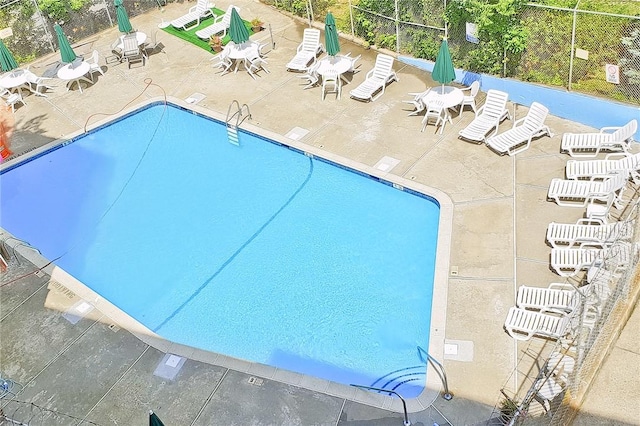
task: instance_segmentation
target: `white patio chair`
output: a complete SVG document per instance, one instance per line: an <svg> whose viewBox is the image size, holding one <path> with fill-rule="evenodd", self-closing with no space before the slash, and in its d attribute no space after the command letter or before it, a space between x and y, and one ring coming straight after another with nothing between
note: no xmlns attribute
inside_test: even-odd
<svg viewBox="0 0 640 426"><path fill-rule="evenodd" d="M213 67L222 69L222 74L228 73L231 67L232 67L233 63L229 57L230 49L224 49L210 60L215 62L212 65Z"/></svg>
<svg viewBox="0 0 640 426"><path fill-rule="evenodd" d="M414 110L407 115L412 116L417 115L421 112L425 110L426 106L423 100L427 95L431 88L427 88L424 92L411 92L407 94L414 99L408 100L403 100L402 103L407 103L413 105Z"/></svg>
<svg viewBox="0 0 640 426"><path fill-rule="evenodd" d="M118 46L120 46L120 38L117 38L110 46L110 55L106 56L104 61L108 64L114 62L121 62L122 60L122 49Z"/></svg>
<svg viewBox="0 0 640 426"><path fill-rule="evenodd" d="M368 72L363 82L354 89L350 91L351 98L366 101L374 101L384 94L385 88L388 83L398 80L396 73L393 71L394 57L385 54L379 53L376 58L374 68Z"/></svg>
<svg viewBox="0 0 640 426"><path fill-rule="evenodd" d="M268 69L265 66L268 62L260 56L259 52L256 47L256 49L250 49L246 56L244 60L245 67L250 76L254 79L256 79L255 73L261 69L268 73L269 73Z"/></svg>
<svg viewBox="0 0 640 426"><path fill-rule="evenodd" d="M11 106L12 112L15 113L15 108L17 103L21 103L23 106L27 106L23 99L23 98L21 93L19 89L16 93L12 93L5 89L0 95L4 100L7 106Z"/></svg>
<svg viewBox="0 0 640 426"><path fill-rule="evenodd" d="M470 86L461 90L464 92L468 92L468 94L465 93L463 100L460 106L460 111L461 113L465 106L470 106L475 113L477 113L475 99L479 91L480 87L480 82L476 80Z"/></svg>
<svg viewBox="0 0 640 426"><path fill-rule="evenodd" d="M211 9L214 5L209 3L209 0L197 0L197 4L189 9L187 13L171 21L170 24L174 27L179 29L188 30L199 25L201 20L213 15Z"/></svg>
<svg viewBox="0 0 640 426"><path fill-rule="evenodd" d="M320 78L317 72L320 64L319 62L314 62L307 70L305 74L297 77L299 78L307 80L307 84L302 89L307 89L315 86L320 82Z"/></svg>
<svg viewBox="0 0 640 426"><path fill-rule="evenodd" d="M92 55L85 61L90 64L90 68L89 73L92 80L93 82L93 75L95 72L99 72L102 76L104 76L104 72L99 64L99 53L97 50L93 50Z"/></svg>
<svg viewBox="0 0 640 426"><path fill-rule="evenodd" d="M432 100L427 103L426 107L426 111L425 115L422 120L422 125L421 132L424 132L430 120L434 122L436 129L440 126L440 133L442 133L442 130L447 119L451 120L451 119L444 106L443 102L440 100Z"/></svg>
<svg viewBox="0 0 640 426"><path fill-rule="evenodd" d="M339 100L341 96L341 80L339 74L333 70L329 70L323 74L322 79L322 100L324 100L328 89L332 93L336 93L337 100Z"/></svg>
<svg viewBox="0 0 640 426"><path fill-rule="evenodd" d="M356 66L357 61L361 58L361 54L360 54L355 57L349 57L350 61L351 59L351 63L350 67L347 71L347 72L355 74L355 73L359 72L358 66ZM345 55L348 56L350 55Z"/></svg>
<svg viewBox="0 0 640 426"><path fill-rule="evenodd" d="M594 160L568 160L566 164L565 171L567 179L576 179L587 178L591 179L606 178L616 171L627 171L636 183L640 183L640 153L635 154L621 153L610 153L604 159Z"/></svg>
<svg viewBox="0 0 640 426"><path fill-rule="evenodd" d="M148 59L149 54L155 53L156 51L159 53L166 53L164 50L165 47L163 43L157 39L157 35L159 30L155 30L148 41L146 41L143 47L143 52Z"/></svg>
<svg viewBox="0 0 640 426"><path fill-rule="evenodd" d="M222 37L224 37L230 25L231 13L234 7L239 14L240 8L233 5L229 5L226 10L224 14L216 17L213 23L202 29L195 32L196 36L204 40L209 40L211 36L222 33Z"/></svg>
<svg viewBox="0 0 640 426"><path fill-rule="evenodd" d="M528 340L535 336L538 336L551 339L557 339L565 336L571 332L570 324L571 320L570 315L562 314L551 314L523 309L516 307L511 307L508 312L504 327L508 334L513 338L517 340Z"/></svg>
<svg viewBox="0 0 640 426"><path fill-rule="evenodd" d="M523 285L518 288L516 299L516 306L523 309L552 312L565 313L570 313L579 306L582 297L572 285L563 283L551 283L547 288L527 286Z"/></svg>
<svg viewBox="0 0 640 426"><path fill-rule="evenodd" d="M619 207L621 197L627 182L627 173L620 171L613 174L604 180L591 180L587 181L581 180L565 179L555 178L551 181L547 195L548 199L553 200L560 206L577 207L586 207L589 202L594 201L605 203L611 194L615 195L613 203L614 207Z"/></svg>
<svg viewBox="0 0 640 426"><path fill-rule="evenodd" d="M320 30L313 28L306 28L303 33L303 41L298 45L295 56L286 64L286 69L289 71L295 71L302 72L307 71L310 66L315 63L318 54L324 51L324 49L320 41Z"/></svg>
<svg viewBox="0 0 640 426"><path fill-rule="evenodd" d="M476 112L476 117L463 129L459 133L459 137L466 140L481 143L483 142L490 131L492 136L497 133L500 122L507 118L511 118L506 106L508 98L508 94L499 90L489 89L484 103Z"/></svg>
<svg viewBox="0 0 640 426"><path fill-rule="evenodd" d="M122 60L127 62L130 69L132 63L141 61L144 66L145 58L142 53L136 37L135 33L124 35L123 42L123 47Z"/></svg>
<svg viewBox="0 0 640 426"><path fill-rule="evenodd" d="M29 90L36 96L47 97L46 93L45 95L46 90L53 90L53 87L45 83L53 79L51 78L38 76L32 72L28 68L25 71L25 77L27 81Z"/></svg>
<svg viewBox="0 0 640 426"><path fill-rule="evenodd" d="M599 133L564 133L561 144L561 152L566 152L573 157L596 157L601 151L628 152L629 146L637 129L637 120L633 119L621 127L605 127L601 128Z"/></svg>
<svg viewBox="0 0 640 426"><path fill-rule="evenodd" d="M546 234L546 240L553 248L565 246L572 247L587 244L591 246L607 247L619 240L629 240L633 235L633 227L634 221L624 222L616 222L605 224L593 224L593 220L586 218L581 218L574 224L568 224L551 222L548 226Z"/></svg>
<svg viewBox="0 0 640 426"><path fill-rule="evenodd" d="M487 138L485 142L492 149L502 155L507 154L511 156L528 149L533 138L536 138L545 135L552 137L553 135L548 127L544 123L548 113L548 109L537 102L533 102L527 114L524 118L515 121L512 128L500 134Z"/></svg>

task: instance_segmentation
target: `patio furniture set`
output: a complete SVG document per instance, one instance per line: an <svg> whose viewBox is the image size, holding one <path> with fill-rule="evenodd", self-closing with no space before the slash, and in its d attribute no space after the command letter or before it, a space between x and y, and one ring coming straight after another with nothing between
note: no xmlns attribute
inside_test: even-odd
<svg viewBox="0 0 640 426"><path fill-rule="evenodd" d="M639 245L632 243L635 220L617 221L613 212L624 207L623 194L630 181L636 184L640 183L640 154L630 154L630 144L637 129L637 120L632 120L622 126L605 128L593 133L564 133L560 150L574 157L591 157L589 160L568 159L565 170L565 178L552 178L547 198L561 206L585 208L584 216L575 223L549 223L546 233L546 240L551 247L550 268L567 281L543 287L519 286L515 305L509 309L503 328L516 340L527 340L538 337L557 342L556 348L540 372L533 386L534 397L548 412L551 403L567 389L580 348L580 334L590 333L603 313L605 305L615 288L615 282L636 261ZM594 159L600 152L611 151L604 159ZM580 280L576 278L582 271L587 271Z"/></svg>

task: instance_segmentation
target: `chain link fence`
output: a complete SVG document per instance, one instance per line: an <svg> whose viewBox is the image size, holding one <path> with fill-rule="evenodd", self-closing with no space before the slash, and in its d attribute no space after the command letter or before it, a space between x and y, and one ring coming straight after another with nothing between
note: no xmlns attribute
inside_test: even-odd
<svg viewBox="0 0 640 426"><path fill-rule="evenodd" d="M518 53L496 47L495 39L470 42L464 21L445 25L445 15L451 15L451 6L456 1L436 0L365 0L331 3L326 0L266 0L265 2L321 26L329 7L335 16L340 30L352 36L367 46L371 45L418 58L435 60L442 38L447 34L452 58L456 66L474 72L481 72L565 89L633 104L640 104L640 4L610 0L607 4L612 11L571 9L547 6L536 3L526 4L519 17L522 32L526 35L525 50ZM602 3L585 2L585 7L602 8Z"/></svg>
<svg viewBox="0 0 640 426"><path fill-rule="evenodd" d="M510 389L502 389L503 398L499 405L495 407L490 424L519 425L542 425L559 426L571 424L606 356L633 310L640 296L640 280L638 266L638 246L640 239L640 223L638 219L640 207L639 186L634 184L627 191L632 193L626 203L626 207L611 219L619 223L622 237L613 242L606 256L591 267L581 282L575 283L580 295L580 303L569 315L568 333L559 340L534 338L522 352L512 378L518 383Z"/></svg>
<svg viewBox="0 0 640 426"><path fill-rule="evenodd" d="M109 28L116 24L115 6L113 0L1 0L0 5L0 29L10 29L10 35L2 39L19 63L28 63L37 58L58 50L58 44L53 27L56 22L60 24L72 45L93 35ZM153 9L162 7L166 4L166 0L137 0L126 4L128 16L134 17Z"/></svg>

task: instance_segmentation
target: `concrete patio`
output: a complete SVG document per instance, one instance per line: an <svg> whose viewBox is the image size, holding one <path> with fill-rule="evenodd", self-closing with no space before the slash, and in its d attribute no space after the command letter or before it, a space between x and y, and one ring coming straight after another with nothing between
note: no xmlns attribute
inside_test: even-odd
<svg viewBox="0 0 640 426"><path fill-rule="evenodd" d="M563 176L567 155L558 152L563 131L589 131L589 127L552 116L546 121L555 136L536 139L530 149L514 157L500 156L483 146L460 141L456 135L474 116L468 109L454 117L441 136L430 126L421 133L421 116L408 117L407 94L435 85L428 73L397 61L394 66L400 81L391 83L381 98L370 104L349 99L348 93L374 65L376 52L342 39L342 51L362 54L360 70L344 88L341 101L329 94L323 102L318 88L303 90L302 80L284 69L301 39L304 24L256 1L243 0L237 3L245 19L260 15L272 28L275 47L267 30L251 37L265 44L268 73L261 72L255 81L245 71L221 76L211 65L212 54L159 31L156 36L165 45L164 52L151 55L143 67L100 62L105 73L83 91L67 90L62 81L45 97L28 96L15 113L16 128L11 147L16 154L24 154L71 134L81 133L85 127L147 99L165 96L183 100L198 92L204 96L196 106L224 116L233 100L249 105L253 118L250 125L284 136L296 126L309 131L299 143L372 167L385 156L399 161L389 173L443 191L453 202L453 224L448 276L446 306L439 307L446 317L444 340L461 348L460 354L437 355L444 364L453 400L436 399L431 407L409 413L411 424L485 424L501 397L500 389L513 387L515 365L526 345L518 344L503 331L504 320L519 284L542 286L561 279L550 270L545 231L549 222L575 222L583 213L582 209L563 208L545 200L550 179ZM0 374L20 384L15 399L4 407L5 415L42 425L143 425L151 408L167 425L401 425L404 416L395 405L376 408L367 403L366 391L354 390L349 396L325 386L296 386L262 375L238 360L236 368L205 362L210 358L188 347L146 344L108 313L97 310L74 323L65 312L80 300L78 295L41 273L38 266L18 255L0 277ZM640 391L638 381L640 316L636 311L604 367L575 424L640 424ZM182 14L191 4L175 4L133 19L133 26L151 35L158 29L156 24ZM89 54L96 48L103 59L119 34L117 26L79 44L75 52ZM167 353L182 354L188 358L176 378L170 379L153 374ZM30 69L40 75L59 58L56 53L32 63ZM525 115L527 107L509 105L519 119ZM512 122L504 121L501 130L509 128ZM224 10L228 3L215 5Z"/></svg>

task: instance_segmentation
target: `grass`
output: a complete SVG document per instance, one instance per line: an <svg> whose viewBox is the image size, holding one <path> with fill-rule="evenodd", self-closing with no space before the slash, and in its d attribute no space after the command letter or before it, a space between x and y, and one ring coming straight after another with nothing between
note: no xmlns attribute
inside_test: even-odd
<svg viewBox="0 0 640 426"><path fill-rule="evenodd" d="M225 12L223 10L216 8L212 8L213 16L201 21L199 25L188 30L177 29L170 25L164 28L163 31L184 40L209 52L215 54L216 52L212 51L207 41L201 39L194 33L212 24L216 16L222 16ZM251 28L250 22L243 20L244 23L248 30L250 35L254 34ZM221 38L224 46L231 40L228 34Z"/></svg>

